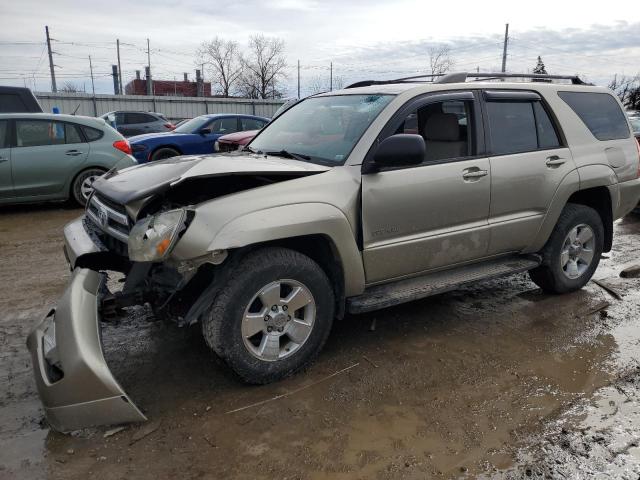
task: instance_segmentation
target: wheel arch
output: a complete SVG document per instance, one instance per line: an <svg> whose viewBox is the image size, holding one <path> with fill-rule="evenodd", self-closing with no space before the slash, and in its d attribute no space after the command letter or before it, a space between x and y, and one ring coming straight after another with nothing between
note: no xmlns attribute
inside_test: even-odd
<svg viewBox="0 0 640 480"><path fill-rule="evenodd" d="M613 219L611 195L609 189L605 186L599 186L577 191L572 194L567 201L567 203L580 204L594 209L599 215L602 221L604 229L604 238L603 251L607 252L611 251L613 239Z"/></svg>
<svg viewBox="0 0 640 480"><path fill-rule="evenodd" d="M74 173L70 178L70 180L65 189L67 193L67 199L73 199L73 189L76 179L83 173L89 170L95 169L103 171L105 174L109 169L103 166L99 165L83 165L81 169Z"/></svg>
<svg viewBox="0 0 640 480"><path fill-rule="evenodd" d="M152 156L159 150L165 148L169 148L174 150L178 152L178 154L182 155L183 153L182 149L178 146L174 144L164 144L157 146L150 150L149 156L148 158L150 162Z"/></svg>

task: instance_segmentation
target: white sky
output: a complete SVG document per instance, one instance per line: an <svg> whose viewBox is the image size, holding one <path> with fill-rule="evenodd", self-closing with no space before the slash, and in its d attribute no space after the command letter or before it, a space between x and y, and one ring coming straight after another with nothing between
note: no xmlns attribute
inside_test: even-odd
<svg viewBox="0 0 640 480"><path fill-rule="evenodd" d="M449 44L457 70L492 70L500 67L505 22L510 24L509 70L523 72L531 70L540 54L550 73L579 73L596 82L605 83L614 73L632 75L640 73L640 9L637 2L622 0L615 3L541 0L529 2L487 0L450 2L357 0L291 0L215 2L188 0L162 3L155 0L123 1L22 0L18 2L0 2L0 84L35 85L38 90L49 90L48 61L44 44L44 24L51 28L58 85L71 81L90 89L88 54L93 57L97 93L111 93L110 65L116 63L115 39L120 37L124 79L132 78L136 69L144 70L146 62L146 37L151 39L151 60L154 78L181 79L183 71L195 76L194 52L200 42L218 35L245 44L251 34L257 33L284 38L286 45L290 94L295 92L297 59L301 60L302 94L314 77L328 78L330 61L334 61L334 75L343 78L346 83L369 78L391 78L425 72L428 64L427 48L440 44Z"/></svg>

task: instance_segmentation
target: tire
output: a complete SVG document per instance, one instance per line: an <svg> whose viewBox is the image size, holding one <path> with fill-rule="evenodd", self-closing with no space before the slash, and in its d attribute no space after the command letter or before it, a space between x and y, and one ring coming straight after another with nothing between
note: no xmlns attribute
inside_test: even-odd
<svg viewBox="0 0 640 480"><path fill-rule="evenodd" d="M603 249L604 239L604 229L601 217L595 210L587 206L569 203L565 206L550 237L542 251L543 263L538 267L529 272L531 280L546 292L559 294L574 291L583 287L591 278L598 266ZM574 237L576 242L571 242Z"/></svg>
<svg viewBox="0 0 640 480"><path fill-rule="evenodd" d="M153 152L151 156L150 161L156 161L165 159L181 155L181 153L175 149L170 147L162 147Z"/></svg>
<svg viewBox="0 0 640 480"><path fill-rule="evenodd" d="M223 359L238 376L248 383L264 384L280 380L306 367L316 356L323 346L330 332L334 315L334 293L328 278L320 266L308 257L296 251L282 248L268 247L251 252L245 257L229 264L223 278L219 280L222 286L202 322L203 335L207 343L219 357ZM275 303L278 311L272 308ZM285 309L290 304L292 309Z"/></svg>
<svg viewBox="0 0 640 480"><path fill-rule="evenodd" d="M99 168L90 168L79 173L73 181L71 188L71 195L77 204L78 204L82 207L86 206L88 198L92 191L91 186L97 177L101 176L107 171Z"/></svg>

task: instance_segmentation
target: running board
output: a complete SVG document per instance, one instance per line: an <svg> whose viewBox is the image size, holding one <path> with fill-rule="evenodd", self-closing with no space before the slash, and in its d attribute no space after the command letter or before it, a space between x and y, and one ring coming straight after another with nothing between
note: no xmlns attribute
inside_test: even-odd
<svg viewBox="0 0 640 480"><path fill-rule="evenodd" d="M482 280L486 280L527 271L540 265L541 259L537 256L531 255L529 256L513 256L464 266L428 274L421 276L367 288L363 294L347 299L347 310L351 313L362 313L384 308L446 292Z"/></svg>

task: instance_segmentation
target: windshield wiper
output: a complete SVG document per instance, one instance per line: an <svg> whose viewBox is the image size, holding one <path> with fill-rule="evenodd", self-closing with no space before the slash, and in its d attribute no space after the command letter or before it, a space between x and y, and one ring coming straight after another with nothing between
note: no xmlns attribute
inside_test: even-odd
<svg viewBox="0 0 640 480"><path fill-rule="evenodd" d="M284 149L279 151L273 151L265 152L266 155L283 157L286 158L307 161L311 159L310 156L302 154L290 152Z"/></svg>

